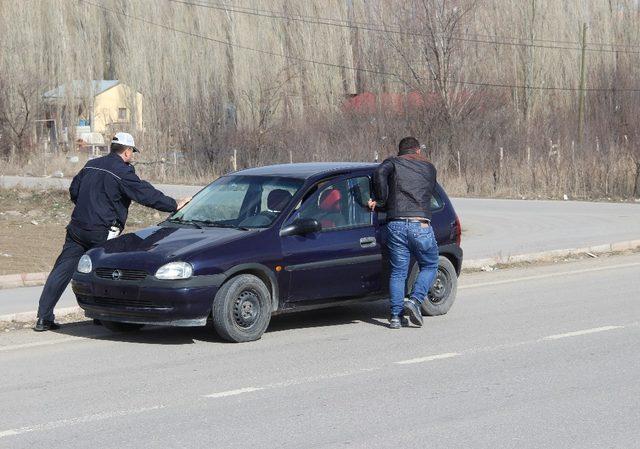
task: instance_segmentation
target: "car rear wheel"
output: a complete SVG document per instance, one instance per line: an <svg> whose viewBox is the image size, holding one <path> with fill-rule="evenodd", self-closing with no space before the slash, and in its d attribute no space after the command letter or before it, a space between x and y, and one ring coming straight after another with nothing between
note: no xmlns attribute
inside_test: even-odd
<svg viewBox="0 0 640 449"><path fill-rule="evenodd" d="M212 314L213 327L221 338L233 342L245 342L259 340L268 327L271 316L271 295L265 283L256 276L248 274L244 274L233 278L223 285L216 295L213 303Z"/></svg>
<svg viewBox="0 0 640 449"><path fill-rule="evenodd" d="M429 292L422 305L422 313L426 316L437 316L446 314L454 303L457 293L457 274L455 268L449 259L443 256L439 256L439 265L435 280ZM420 271L417 262L413 267L408 280L408 291L410 292Z"/></svg>
<svg viewBox="0 0 640 449"><path fill-rule="evenodd" d="M100 320L103 326L111 331L116 332L130 332L140 330L145 324L131 323L126 323L103 320Z"/></svg>

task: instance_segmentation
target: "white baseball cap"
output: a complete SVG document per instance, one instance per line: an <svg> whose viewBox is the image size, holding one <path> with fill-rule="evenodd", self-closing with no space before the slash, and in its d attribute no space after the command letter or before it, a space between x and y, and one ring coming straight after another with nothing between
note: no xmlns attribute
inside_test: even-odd
<svg viewBox="0 0 640 449"><path fill-rule="evenodd" d="M116 133L111 142L112 143L121 144L119 145L127 146L132 148L134 152L140 152L135 146L134 139L132 135L128 133L122 132Z"/></svg>

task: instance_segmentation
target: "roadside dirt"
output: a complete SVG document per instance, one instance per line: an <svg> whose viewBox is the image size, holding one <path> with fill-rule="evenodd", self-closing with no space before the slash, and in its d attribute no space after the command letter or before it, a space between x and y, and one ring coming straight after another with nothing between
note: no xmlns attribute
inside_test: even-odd
<svg viewBox="0 0 640 449"><path fill-rule="evenodd" d="M65 234L65 228L69 220L73 207L66 191L0 189L0 275L50 271L63 245ZM131 206L126 232L130 232L159 222L167 215L148 208L135 204Z"/></svg>

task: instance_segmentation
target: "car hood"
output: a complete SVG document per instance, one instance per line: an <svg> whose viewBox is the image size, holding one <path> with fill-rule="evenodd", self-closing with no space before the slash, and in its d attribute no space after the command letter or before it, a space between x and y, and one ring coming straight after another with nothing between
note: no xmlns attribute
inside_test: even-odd
<svg viewBox="0 0 640 449"><path fill-rule="evenodd" d="M191 228L154 226L131 233L125 234L115 239L107 241L101 246L91 251L91 256L96 267L154 269L161 265L170 261L179 260L188 261L190 255L200 251L222 245L247 235L253 232L227 228L207 228L201 229Z"/></svg>

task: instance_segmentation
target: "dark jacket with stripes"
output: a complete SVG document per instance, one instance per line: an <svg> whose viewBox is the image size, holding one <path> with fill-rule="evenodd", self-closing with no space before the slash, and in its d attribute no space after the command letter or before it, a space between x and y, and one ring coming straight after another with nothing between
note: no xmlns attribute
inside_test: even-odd
<svg viewBox="0 0 640 449"><path fill-rule="evenodd" d="M75 205L71 219L71 224L86 230L107 230L115 221L122 230L126 222L131 201L137 202L145 206L165 212L174 212L178 208L175 200L165 195L147 182L140 179L136 174L133 166L124 162L122 158L115 152L105 156L88 161L84 167L73 179L69 190L71 199Z"/></svg>

